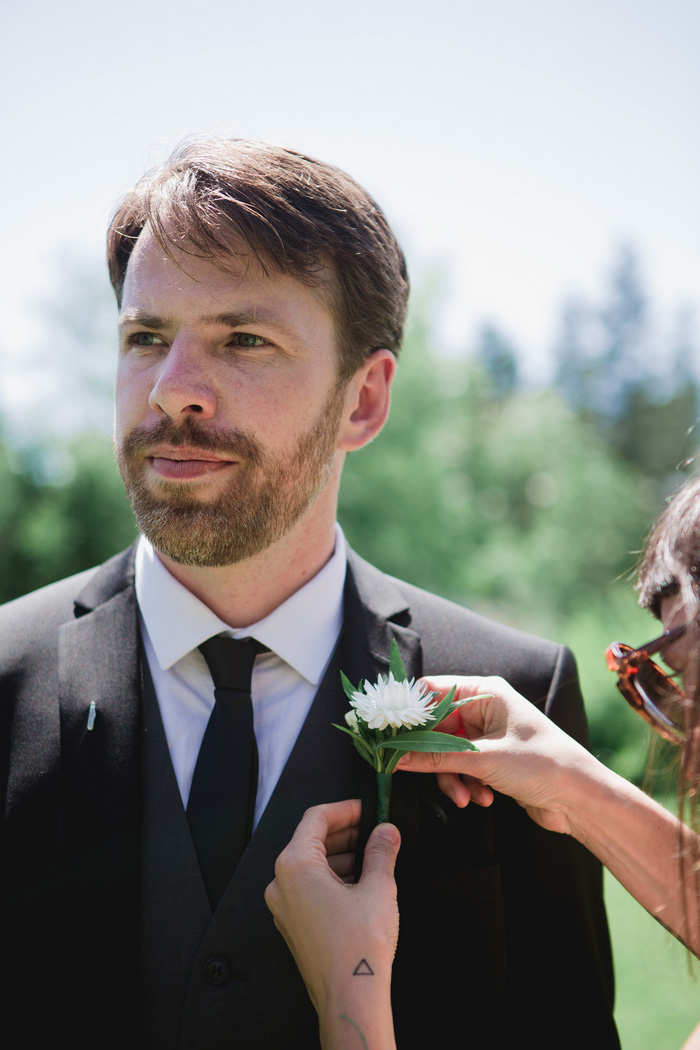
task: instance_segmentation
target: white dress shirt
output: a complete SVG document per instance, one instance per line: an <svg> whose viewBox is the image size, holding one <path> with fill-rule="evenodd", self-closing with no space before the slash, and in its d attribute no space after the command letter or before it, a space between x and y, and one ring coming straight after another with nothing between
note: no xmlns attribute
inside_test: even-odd
<svg viewBox="0 0 700 1050"><path fill-rule="evenodd" d="M257 657L252 678L252 697L259 762L259 773L254 825L258 822L289 757L337 643L343 620L343 593L346 570L345 540L337 524L335 553L319 573L268 616L247 628L232 630L168 572L145 536L138 541L135 565L135 583L145 650L155 689L175 774L185 808L201 743L214 703L213 681L198 646L213 635L224 634L234 638L253 637L272 650Z"/></svg>

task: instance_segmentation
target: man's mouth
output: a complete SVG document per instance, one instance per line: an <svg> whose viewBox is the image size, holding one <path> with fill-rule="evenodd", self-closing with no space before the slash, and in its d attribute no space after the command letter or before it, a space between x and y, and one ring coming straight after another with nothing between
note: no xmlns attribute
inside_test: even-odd
<svg viewBox="0 0 700 1050"><path fill-rule="evenodd" d="M216 454L202 449L178 447L168 448L159 447L146 456L146 460L157 475L166 480L196 480L210 474L215 473L235 465L237 461Z"/></svg>

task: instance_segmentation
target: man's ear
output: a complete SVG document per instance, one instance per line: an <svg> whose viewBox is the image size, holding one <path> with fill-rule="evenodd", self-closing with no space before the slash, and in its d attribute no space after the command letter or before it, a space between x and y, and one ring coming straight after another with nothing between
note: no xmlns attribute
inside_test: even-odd
<svg viewBox="0 0 700 1050"><path fill-rule="evenodd" d="M389 414L391 387L396 369L396 359L393 353L387 349L378 349L371 352L362 366L353 376L349 383L346 395L346 404L338 439L338 448L343 451L353 451L366 445L380 432Z"/></svg>

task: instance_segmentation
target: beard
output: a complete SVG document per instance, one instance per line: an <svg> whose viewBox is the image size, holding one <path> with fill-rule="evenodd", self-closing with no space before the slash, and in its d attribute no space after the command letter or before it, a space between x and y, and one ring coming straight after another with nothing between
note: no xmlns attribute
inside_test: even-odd
<svg viewBox="0 0 700 1050"><path fill-rule="evenodd" d="M282 538L301 518L325 486L334 468L337 439L347 383L337 384L316 420L287 455L273 455L251 436L235 429L211 431L190 416L179 426L167 418L150 428L134 428L115 448L118 466L140 530L158 551L178 563L189 566L214 567L230 565L252 557ZM187 447L220 454L238 460L224 492L206 502L181 484L163 479L154 482L146 479L146 458L158 444Z"/></svg>

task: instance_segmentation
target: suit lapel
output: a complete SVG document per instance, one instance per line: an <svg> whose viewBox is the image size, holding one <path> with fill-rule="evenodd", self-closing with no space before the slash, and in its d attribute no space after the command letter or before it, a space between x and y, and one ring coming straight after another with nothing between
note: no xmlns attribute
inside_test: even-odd
<svg viewBox="0 0 700 1050"><path fill-rule="evenodd" d="M396 640L409 678L422 675L422 650L419 636L410 627L410 609L405 597L392 580L348 549L348 570L346 579L344 635L350 668L342 668L355 685L362 679L375 680L379 674L388 674L389 655L392 639Z"/></svg>
<svg viewBox="0 0 700 1050"><path fill-rule="evenodd" d="M74 911L73 928L84 958L101 958L92 987L84 993L98 1004L103 997L106 1005L116 994L122 1006L120 1025L131 1040L137 1027L140 824L139 710L140 699L137 607L134 590L131 551L99 569L76 603L76 618L59 629L59 680L63 814L63 832Z"/></svg>
<svg viewBox="0 0 700 1050"><path fill-rule="evenodd" d="M64 829L67 843L77 847L121 837L127 827L133 825L134 813L138 808L138 750L139 696L138 620L136 601L129 561L120 556L119 562L123 569L118 590L114 564L110 563L98 572L76 603L76 618L59 629L59 678L61 721L61 742L65 806Z"/></svg>

